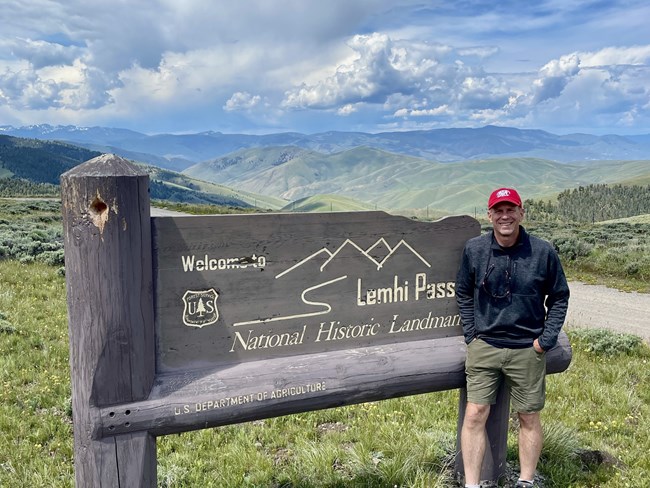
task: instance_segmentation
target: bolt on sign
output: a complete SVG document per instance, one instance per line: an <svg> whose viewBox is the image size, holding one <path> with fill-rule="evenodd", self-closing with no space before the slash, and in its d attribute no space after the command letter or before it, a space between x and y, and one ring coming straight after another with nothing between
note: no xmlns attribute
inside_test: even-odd
<svg viewBox="0 0 650 488"><path fill-rule="evenodd" d="M477 221L468 217L451 217L435 222L420 222L379 212L354 213L234 215L215 217L158 217L153 219L154 272L156 297L157 370L161 373L218 366L279 357L461 335L461 324L455 297L455 279L460 255L465 241L477 234Z"/></svg>

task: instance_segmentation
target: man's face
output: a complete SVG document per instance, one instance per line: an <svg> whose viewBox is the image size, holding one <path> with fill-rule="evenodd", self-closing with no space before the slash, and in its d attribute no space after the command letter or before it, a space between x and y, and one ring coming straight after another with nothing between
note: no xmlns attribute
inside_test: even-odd
<svg viewBox="0 0 650 488"><path fill-rule="evenodd" d="M507 238L518 234L519 226L524 217L524 209L509 202L502 202L489 209L488 214L488 218L493 226L495 234L499 237Z"/></svg>

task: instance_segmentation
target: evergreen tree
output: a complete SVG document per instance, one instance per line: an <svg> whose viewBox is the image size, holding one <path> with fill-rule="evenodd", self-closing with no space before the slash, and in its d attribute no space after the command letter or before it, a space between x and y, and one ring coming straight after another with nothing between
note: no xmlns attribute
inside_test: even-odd
<svg viewBox="0 0 650 488"><path fill-rule="evenodd" d="M650 185L643 186L637 185L619 185L593 184L565 190L558 195L557 203L530 200L526 200L524 204L529 219L537 221L552 221L593 222L610 220L646 214L650 214Z"/></svg>

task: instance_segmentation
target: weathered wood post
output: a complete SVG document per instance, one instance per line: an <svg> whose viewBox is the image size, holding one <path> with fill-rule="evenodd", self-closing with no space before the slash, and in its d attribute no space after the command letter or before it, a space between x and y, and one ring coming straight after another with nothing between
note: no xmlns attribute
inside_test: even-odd
<svg viewBox="0 0 650 488"><path fill-rule="evenodd" d="M491 406L490 412L486 426L486 449L480 475L481 480L498 482L504 478L506 473L507 436L510 411L510 389L504 382L499 389L495 405ZM467 397L467 389L461 387L459 401L459 411L457 427L457 442L456 473L464 476L464 469L460 441L462 427L466 409Z"/></svg>
<svg viewBox="0 0 650 488"><path fill-rule="evenodd" d="M101 425L100 408L142 400L149 395L155 372L155 356L150 217L148 187L148 176L126 160L113 155L102 155L67 172L61 176L62 206L65 236L65 252L70 344L76 483L78 487L125 487L156 486L156 438L146 431L106 437L100 435ZM130 411L118 412L128 419Z"/></svg>

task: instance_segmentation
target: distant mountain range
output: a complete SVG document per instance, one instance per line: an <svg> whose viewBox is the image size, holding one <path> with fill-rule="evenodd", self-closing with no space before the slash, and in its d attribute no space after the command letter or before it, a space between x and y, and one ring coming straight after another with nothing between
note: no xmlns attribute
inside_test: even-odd
<svg viewBox="0 0 650 488"><path fill-rule="evenodd" d="M124 157L179 171L200 162L217 158L243 149L293 146L323 154L333 154L360 147L372 148L387 152L442 162L452 162L499 157L530 157L562 162L579 162L597 160L617 160L650 159L650 134L630 136L611 135L599 136L584 134L557 135L546 131L487 126L480 128L440 129L416 131L371 133L353 132L327 132L307 135L291 132L262 135L226 134L211 131L191 134L164 134L148 135L130 130L98 127L35 125L16 128L0 125L0 133L19 137L69 142L95 151L118 154Z"/></svg>
<svg viewBox="0 0 650 488"><path fill-rule="evenodd" d="M272 134L263 136L213 133L151 136L123 129L39 125L19 128L0 126L0 177L20 176L35 181L57 182L61 172L102 152L111 152L143 164L151 176L152 197L164 199L302 211L326 211L379 209L427 217L451 214L483 212L488 193L497 186L516 186L525 198L550 199L563 190L596 183L650 184L650 135L627 136L557 135L542 131L489 126L478 129L448 129L374 134L334 132L310 135L291 133Z"/></svg>

